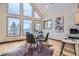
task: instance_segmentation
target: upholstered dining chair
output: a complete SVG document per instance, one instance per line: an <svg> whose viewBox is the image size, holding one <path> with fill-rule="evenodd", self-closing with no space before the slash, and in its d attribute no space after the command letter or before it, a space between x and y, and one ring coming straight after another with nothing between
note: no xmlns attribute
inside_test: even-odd
<svg viewBox="0 0 79 59"><path fill-rule="evenodd" d="M35 45L35 39L33 35L34 34L28 33L26 31L26 40L25 49L25 53L26 52L27 47L29 49L34 43ZM24 56L25 54L24 52ZM30 46L29 47L29 45L30 45Z"/></svg>
<svg viewBox="0 0 79 59"><path fill-rule="evenodd" d="M31 44L35 43L35 40L33 34L27 33L26 35L26 39L27 43L31 43Z"/></svg>

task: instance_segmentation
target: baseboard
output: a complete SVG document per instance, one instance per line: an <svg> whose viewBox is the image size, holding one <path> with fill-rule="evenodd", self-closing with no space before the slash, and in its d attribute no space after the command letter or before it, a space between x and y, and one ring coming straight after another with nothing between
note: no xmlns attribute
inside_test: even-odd
<svg viewBox="0 0 79 59"><path fill-rule="evenodd" d="M50 38L47 39L58 41L63 42L61 40Z"/></svg>
<svg viewBox="0 0 79 59"><path fill-rule="evenodd" d="M2 44L14 42L20 41L24 41L26 39L22 39L18 40L14 40L10 41L0 42L0 44ZM50 38L47 39L59 41L61 42L61 41L56 39ZM44 38L45 38L45 37L44 36Z"/></svg>
<svg viewBox="0 0 79 59"><path fill-rule="evenodd" d="M0 42L0 44L4 44L14 42L20 41L24 41L26 39L22 39L18 40L14 40L10 41Z"/></svg>

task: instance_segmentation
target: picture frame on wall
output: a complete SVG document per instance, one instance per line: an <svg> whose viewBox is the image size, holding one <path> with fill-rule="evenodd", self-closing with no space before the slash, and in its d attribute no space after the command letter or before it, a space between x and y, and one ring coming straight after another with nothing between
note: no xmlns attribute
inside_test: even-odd
<svg viewBox="0 0 79 59"><path fill-rule="evenodd" d="M50 20L45 20L44 23L44 29L52 29L52 19L48 19Z"/></svg>
<svg viewBox="0 0 79 59"><path fill-rule="evenodd" d="M56 24L64 24L64 16L60 17L57 17L55 21Z"/></svg>
<svg viewBox="0 0 79 59"><path fill-rule="evenodd" d="M55 31L58 32L64 32L64 16L60 16L62 17L57 17L55 21Z"/></svg>
<svg viewBox="0 0 79 59"><path fill-rule="evenodd" d="M64 32L64 25L56 25L55 28L56 32Z"/></svg>

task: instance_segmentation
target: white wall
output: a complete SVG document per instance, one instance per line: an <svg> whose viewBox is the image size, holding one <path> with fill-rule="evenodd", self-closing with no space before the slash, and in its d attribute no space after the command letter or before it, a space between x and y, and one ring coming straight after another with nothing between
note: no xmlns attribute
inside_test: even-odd
<svg viewBox="0 0 79 59"><path fill-rule="evenodd" d="M75 15L76 5L74 6L71 8L71 6L68 10L62 11L64 10L60 9L62 12L60 14L60 12L57 8L55 13L54 11L55 14L51 13L53 14L48 17L48 15L45 19L45 20L49 18L53 19L52 20L52 30L48 30L44 29L43 32L44 30L44 37L48 31L50 34L49 33L49 38L57 39L60 40L64 39L67 34L69 34L69 29L72 28L76 28L74 27L79 28L79 26L75 25L75 17L74 19ZM58 16L64 16L64 32L63 33L59 33L55 31L55 23L56 17L60 17ZM58 8L59 8L59 7L58 6ZM63 8L64 8L64 7L63 6ZM66 8L65 7L65 9L66 9ZM53 12L53 11L52 10L52 12Z"/></svg>

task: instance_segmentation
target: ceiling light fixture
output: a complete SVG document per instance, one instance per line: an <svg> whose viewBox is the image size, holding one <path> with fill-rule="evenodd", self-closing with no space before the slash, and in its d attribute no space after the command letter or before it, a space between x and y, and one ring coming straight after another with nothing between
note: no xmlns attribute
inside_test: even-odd
<svg viewBox="0 0 79 59"><path fill-rule="evenodd" d="M45 5L45 8L47 8L53 5L53 3L49 3Z"/></svg>
<svg viewBox="0 0 79 59"><path fill-rule="evenodd" d="M45 4L45 8L48 8L50 6L46 5Z"/></svg>

